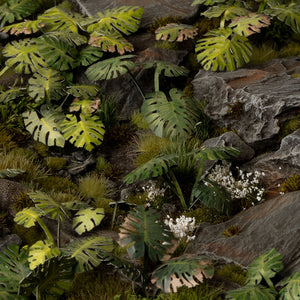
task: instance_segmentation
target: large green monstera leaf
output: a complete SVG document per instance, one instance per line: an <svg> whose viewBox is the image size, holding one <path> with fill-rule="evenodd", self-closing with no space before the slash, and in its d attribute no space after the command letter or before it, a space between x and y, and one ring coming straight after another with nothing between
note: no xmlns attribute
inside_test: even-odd
<svg viewBox="0 0 300 300"><path fill-rule="evenodd" d="M198 33L198 29L190 25L182 24L170 23L165 26L161 27L160 27L155 31L156 39L157 40L163 40L171 42L178 41L176 42L181 42L190 38L194 38Z"/></svg>
<svg viewBox="0 0 300 300"><path fill-rule="evenodd" d="M54 69L62 71L66 71L75 68L78 64L77 57L78 53L75 47L58 38L58 36L50 35L45 34L37 39L37 44L39 52L49 66Z"/></svg>
<svg viewBox="0 0 300 300"><path fill-rule="evenodd" d="M102 208L86 208L88 209L84 209L77 212L73 219L73 227L78 234L80 235L91 230L100 224L104 217L104 209Z"/></svg>
<svg viewBox="0 0 300 300"><path fill-rule="evenodd" d="M72 85L74 86L70 86L67 88L67 92L75 97L81 98L84 99L89 99L95 97L99 91L99 89L97 86L93 85Z"/></svg>
<svg viewBox="0 0 300 300"><path fill-rule="evenodd" d="M48 240L42 240L38 241L29 248L29 254L28 256L29 266L31 270L35 269L38 265L42 264L48 259L55 256L59 256L60 254L60 250L54 245L52 241Z"/></svg>
<svg viewBox="0 0 300 300"><path fill-rule="evenodd" d="M250 265L249 266L247 273L247 282L250 284L258 284L263 280L261 279L265 279L267 280L275 276L276 274L277 273L283 269L282 256L280 253L278 253L274 248L264 253L258 257L254 259Z"/></svg>
<svg viewBox="0 0 300 300"><path fill-rule="evenodd" d="M300 33L300 7L299 3L295 3L298 2L296 1L293 3L291 3L287 6L283 5L277 6L272 6L272 8L268 9L267 9L263 12L266 13L270 15L275 16L281 21L283 22L292 28L294 32L299 33Z"/></svg>
<svg viewBox="0 0 300 300"><path fill-rule="evenodd" d="M207 258L203 256L195 257L185 257L184 256L177 258L173 259L164 263L153 272L152 277L153 277L152 282L154 283L166 293L172 292L176 293L178 289L183 286L194 287L198 285L199 283L204 281L204 278L212 278L214 273L214 269L211 263Z"/></svg>
<svg viewBox="0 0 300 300"><path fill-rule="evenodd" d="M61 250L66 254L69 255L77 260L78 264L76 270L77 273L83 272L91 270L96 267L101 263L101 259L98 255L100 251L107 251L111 252L113 249L113 242L111 238L104 237L98 236L94 236L92 237L88 237L84 239L70 243Z"/></svg>
<svg viewBox="0 0 300 300"><path fill-rule="evenodd" d="M228 3L230 4L222 4L215 6L211 7L206 11L201 14L208 18L217 18L223 16L225 20L231 20L236 17L239 16L247 15L249 11L247 9Z"/></svg>
<svg viewBox="0 0 300 300"><path fill-rule="evenodd" d="M10 90L4 91L0 93L0 103L6 103L21 97L25 96L25 90L21 88L11 88Z"/></svg>
<svg viewBox="0 0 300 300"><path fill-rule="evenodd" d="M28 35L37 32L43 28L45 24L38 20L32 20L34 21L29 20L31 21L26 21L9 25L5 26L1 28L0 29L1 32L5 32L10 34L11 35L18 35L23 34Z"/></svg>
<svg viewBox="0 0 300 300"><path fill-rule="evenodd" d="M226 2L226 0L194 0L192 4L193 6L196 5L201 4L208 5L212 5Z"/></svg>
<svg viewBox="0 0 300 300"><path fill-rule="evenodd" d="M50 109L46 106L42 106L41 110L42 118L39 118L35 111L28 111L22 114L23 116L25 125L27 130L32 134L34 139L45 144L49 146L54 146L63 147L65 143L65 139L59 131L58 122L62 119L62 115Z"/></svg>
<svg viewBox="0 0 300 300"><path fill-rule="evenodd" d="M155 61L150 61L146 63L143 65L144 69L153 68L155 68L155 72L159 73L157 74L162 74L165 76L170 77L187 76L189 72L190 71L186 68L182 66L179 66L170 62L153 60Z"/></svg>
<svg viewBox="0 0 300 300"><path fill-rule="evenodd" d="M13 295L9 293L17 293L18 291L20 281L29 274L30 270L28 266L27 260L28 256L27 250L25 248L21 248L17 245L11 244L2 252L0 254L0 295L3 296L1 299L17 299L18 298L9 297ZM1 292L5 291L9 294L5 298L1 293Z"/></svg>
<svg viewBox="0 0 300 300"><path fill-rule="evenodd" d="M125 56L120 56L104 60L90 66L85 73L88 79L93 81L102 80L107 80L116 78L126 73L135 67L135 65L132 61L128 60L136 56L132 55L123 55Z"/></svg>
<svg viewBox="0 0 300 300"><path fill-rule="evenodd" d="M26 208L16 214L14 220L17 224L22 225L26 228L34 227L36 222L40 223L40 218L46 214L38 208L34 207L29 207L31 208Z"/></svg>
<svg viewBox="0 0 300 300"><path fill-rule="evenodd" d="M14 68L15 72L29 74L37 71L43 67L47 67L46 63L40 54L35 39L25 39L18 41L14 41L6 45L3 50L3 55L8 58L5 63L9 68Z"/></svg>
<svg viewBox="0 0 300 300"><path fill-rule="evenodd" d="M157 136L169 138L173 140L180 137L184 139L188 137L193 130L198 119L198 117L193 108L191 98L187 97L182 91L175 89L171 89L169 93L171 97L172 101L168 101L167 97L163 92L159 91L153 94L148 94L142 106L141 111L143 114L150 127Z"/></svg>
<svg viewBox="0 0 300 300"><path fill-rule="evenodd" d="M46 260L44 263L39 265L20 282L21 287L20 291L22 295L26 295L28 296L35 291L37 295L37 299L56 299L64 293L70 290L72 286L72 282L74 277L74 267L76 264L76 259L64 256L55 256ZM43 298L47 296L47 298Z"/></svg>
<svg viewBox="0 0 300 300"><path fill-rule="evenodd" d="M87 37L84 36L77 33L71 32L59 31L55 31L57 32L49 32L45 34L45 36L54 38L55 39L59 40L67 44L72 47L78 47L86 44L87 42Z"/></svg>
<svg viewBox="0 0 300 300"><path fill-rule="evenodd" d="M91 33L95 31L99 32L100 31L110 31L115 30L123 34L128 35L137 31L139 27L141 18L143 14L144 10L142 7L134 6L121 6L113 9L109 9L103 12L98 12L97 15L98 20L97 23L89 25L86 30Z"/></svg>
<svg viewBox="0 0 300 300"><path fill-rule="evenodd" d="M25 0L8 0L1 6L0 7L0 21L1 19L0 27L1 27L7 23L14 23L15 21L19 21L26 17L30 16L33 13L38 9L40 5L39 1Z"/></svg>
<svg viewBox="0 0 300 300"><path fill-rule="evenodd" d="M96 47L99 47L102 51L109 52L113 52L111 53L117 52L121 55L122 55L126 52L132 52L134 49L133 45L124 38L120 33L116 32L111 33L105 32L96 32L92 34L89 40L89 45Z"/></svg>
<svg viewBox="0 0 300 300"><path fill-rule="evenodd" d="M50 68L42 68L30 78L28 82L29 83L28 92L31 97L37 102L44 100L51 102L51 100L58 100L62 98L65 93L64 89L65 85L65 79L60 72L57 71Z"/></svg>
<svg viewBox="0 0 300 300"><path fill-rule="evenodd" d="M167 230L167 227L162 223L158 221L160 217L158 212L151 208L147 209L142 205L136 208L135 211L131 211L125 220L121 227L119 236L121 245L126 247L130 258L138 259L143 257L147 254L152 262L155 262L162 258L166 250L170 245L171 240L173 236L171 232Z"/></svg>
<svg viewBox="0 0 300 300"><path fill-rule="evenodd" d="M232 71L246 63L249 62L252 51L250 44L247 38L233 33L232 28L220 29L210 31L205 35L209 37L207 37L199 40L196 46L197 58L205 70L210 70L215 71L219 70L224 71L222 70Z"/></svg>
<svg viewBox="0 0 300 300"><path fill-rule="evenodd" d="M264 286L260 285L247 285L245 286L235 290L229 291L226 296L226 299L239 300L250 300L254 299L265 300L275 300L277 299L276 295L276 291L270 288L264 288Z"/></svg>
<svg viewBox="0 0 300 300"><path fill-rule="evenodd" d="M77 147L83 147L90 152L95 146L101 145L105 131L104 126L99 117L88 114L80 114L80 119L78 122L76 116L71 114L67 114L65 120L60 124L64 138Z"/></svg>
<svg viewBox="0 0 300 300"><path fill-rule="evenodd" d="M280 291L280 300L289 300L300 299L300 272L296 272L298 273L295 273L283 281L280 282L280 286L284 286L283 287Z"/></svg>
<svg viewBox="0 0 300 300"><path fill-rule="evenodd" d="M88 46L82 49L79 53L78 60L82 66L89 66L94 63L98 61L103 55L103 51L97 47L92 46L88 45Z"/></svg>

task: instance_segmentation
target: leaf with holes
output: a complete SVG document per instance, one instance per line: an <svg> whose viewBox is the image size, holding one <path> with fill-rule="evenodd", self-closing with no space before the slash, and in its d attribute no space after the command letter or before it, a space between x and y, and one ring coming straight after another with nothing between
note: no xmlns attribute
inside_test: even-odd
<svg viewBox="0 0 300 300"><path fill-rule="evenodd" d="M276 274L277 273L283 269L282 256L280 253L278 253L274 248L270 250L265 252L261 255L253 260L249 267L247 271L247 283L252 284L258 284L264 279L267 281L271 278L275 276Z"/></svg>
<svg viewBox="0 0 300 300"><path fill-rule="evenodd" d="M211 7L206 11L201 14L205 16L205 17L210 18L217 18L223 16L224 16L225 20L231 20L236 17L241 16L247 15L249 12L247 9L237 6L231 3L227 4L222 4L215 6Z"/></svg>
<svg viewBox="0 0 300 300"><path fill-rule="evenodd" d="M35 226L35 223L40 221L40 218L45 215L44 212L39 209L35 207L29 207L31 208L26 208L16 214L14 220L18 225L22 225L26 228L29 228Z"/></svg>
<svg viewBox="0 0 300 300"><path fill-rule="evenodd" d="M157 211L151 208L146 208L142 205L136 207L135 211L130 211L121 227L119 235L120 237L120 244L126 248L130 258L138 259L143 257L147 254L152 262L156 262L164 256L166 250L170 245L173 235L162 222L159 222L160 215Z"/></svg>
<svg viewBox="0 0 300 300"><path fill-rule="evenodd" d="M299 272L295 273L289 277L284 280L280 282L280 286L284 287L280 290L279 295L280 293L280 300L289 300L300 299L300 272L298 271Z"/></svg>
<svg viewBox="0 0 300 300"><path fill-rule="evenodd" d="M53 100L60 100L65 94L64 87L65 89L65 79L60 72L50 68L40 68L38 73L34 73L32 77L29 79L28 84L29 84L28 91L29 95L37 102L45 101L50 102Z"/></svg>
<svg viewBox="0 0 300 300"><path fill-rule="evenodd" d="M90 114L94 113L98 110L100 103L100 99L90 100L84 99L80 100L77 98L75 98L71 104L68 111L73 112L79 111L83 114Z"/></svg>
<svg viewBox="0 0 300 300"><path fill-rule="evenodd" d="M52 37L58 40L60 40L66 43L72 47L78 47L83 45L87 43L87 37L84 36L77 33L71 32L61 31L57 31L55 32L49 32L45 34L45 36Z"/></svg>
<svg viewBox="0 0 300 300"><path fill-rule="evenodd" d="M1 28L0 29L1 32L9 33L11 35L18 35L23 34L27 35L38 32L40 30L45 26L45 24L38 20L35 20L31 21L26 21L5 26Z"/></svg>
<svg viewBox="0 0 300 300"><path fill-rule="evenodd" d="M0 178L12 178L18 176L19 174L23 174L27 172L26 171L21 169L4 169L0 170Z"/></svg>
<svg viewBox="0 0 300 300"><path fill-rule="evenodd" d="M0 95L0 103L6 103L21 97L24 97L26 93L25 93L24 89L20 88L10 88L9 90L1 92Z"/></svg>
<svg viewBox="0 0 300 300"><path fill-rule="evenodd" d="M172 101L169 101L164 93L160 91L152 94L147 95L145 100L142 106L141 111L150 127L157 136L169 138L173 140L179 137L185 139L191 134L198 120L198 116L196 113L192 104L192 99L185 95L182 91L175 89L171 89L169 93L171 97Z"/></svg>
<svg viewBox="0 0 300 300"><path fill-rule="evenodd" d="M137 31L139 27L141 18L144 12L144 8L136 6L123 6L111 9L108 9L103 12L98 12L97 15L98 19L97 23L89 25L86 30L90 33L97 31L97 32L102 31L110 31L114 30L127 35L131 34Z"/></svg>
<svg viewBox="0 0 300 300"><path fill-rule="evenodd" d="M43 211L49 218L56 220L60 219L60 221L64 221L65 219L69 217L69 215L64 206L59 202L55 200L50 196L40 191L36 191L38 192L34 192L28 193L29 198L34 202L36 207Z"/></svg>
<svg viewBox="0 0 300 300"><path fill-rule="evenodd" d="M240 152L238 149L231 147L212 147L208 148L204 147L201 147L195 154L195 158L198 160L218 160L231 159L239 156Z"/></svg>
<svg viewBox="0 0 300 300"><path fill-rule="evenodd" d="M14 68L15 72L29 74L37 71L41 68L48 66L40 54L36 43L36 39L23 39L25 40L13 41L6 45L3 49L3 55L8 58L5 63L9 68Z"/></svg>
<svg viewBox="0 0 300 300"><path fill-rule="evenodd" d="M42 118L39 118L35 111L28 111L22 114L24 119L24 123L26 128L33 136L34 140L44 143L45 145L52 146L64 147L65 139L62 135L59 130L59 122L63 116L63 115L57 112L52 110L45 106L42 106L41 110Z"/></svg>
<svg viewBox="0 0 300 300"><path fill-rule="evenodd" d="M92 34L89 40L89 45L96 47L98 47L103 51L112 53L117 52L121 55L122 55L126 52L132 52L134 49L132 44L125 39L122 35L117 32L113 33L99 32L101 33L96 33Z"/></svg>
<svg viewBox="0 0 300 300"><path fill-rule="evenodd" d="M97 47L91 46L89 45L81 50L80 49L78 60L82 66L88 66L94 63L100 59L103 55L103 51Z"/></svg>
<svg viewBox="0 0 300 300"><path fill-rule="evenodd" d="M1 20L0 27L1 27L7 23L14 23L14 22L22 20L32 14L39 8L40 4L38 1L26 0L6 0L4 4L0 7L0 22Z"/></svg>
<svg viewBox="0 0 300 300"><path fill-rule="evenodd" d="M67 292L72 288L72 283L74 276L74 267L76 264L76 259L64 256L55 256L46 260L44 263L39 265L20 282L21 287L20 290L20 294L29 296L36 290L41 295L47 295L47 299L58 299L58 297Z"/></svg>
<svg viewBox="0 0 300 300"><path fill-rule="evenodd" d="M197 59L201 64L205 70L210 70L215 71L219 70L224 71L222 70L232 71L246 63L249 62L252 51L251 45L246 37L238 35L233 33L231 28L212 30L205 35L209 37L198 40L196 47Z"/></svg>
<svg viewBox="0 0 300 300"><path fill-rule="evenodd" d="M262 14L250 13L248 16L238 17L232 20L232 21L228 26L232 28L234 32L240 35L246 36L246 37L251 35L255 33L259 33L262 27L268 27L271 23L268 17Z"/></svg>
<svg viewBox="0 0 300 300"><path fill-rule="evenodd" d="M80 235L91 230L100 224L104 217L104 209L102 208L86 208L88 209L84 209L77 212L73 219L73 227L78 234Z"/></svg>
<svg viewBox="0 0 300 300"><path fill-rule="evenodd" d="M229 291L226 296L226 299L239 300L255 299L264 300L273 300L277 299L276 296L276 291L270 288L265 288L264 286L260 285L247 285L238 289Z"/></svg>
<svg viewBox="0 0 300 300"><path fill-rule="evenodd" d="M95 97L99 91L99 89L97 86L93 85L75 85L67 87L67 92L73 96L76 97L84 99L89 99Z"/></svg>
<svg viewBox="0 0 300 300"><path fill-rule="evenodd" d="M63 253L75 258L78 263L76 269L76 273L85 272L91 270L96 267L101 263L101 259L99 256L99 252L106 251L111 252L113 249L113 241L111 238L99 236L95 236L91 237L87 237L87 238L72 242L68 244L62 249Z"/></svg>
<svg viewBox="0 0 300 300"><path fill-rule="evenodd" d="M159 73L157 74L162 74L165 76L170 77L187 76L189 72L190 71L186 68L182 66L179 66L170 62L154 60L152 61L146 62L143 66L144 69L153 68L155 68L155 72Z"/></svg>
<svg viewBox="0 0 300 300"><path fill-rule="evenodd" d="M189 288L197 286L199 283L204 281L204 278L212 278L214 273L214 269L211 263L207 258L203 256L195 257L187 257L181 256L181 257L169 260L169 261L164 263L155 270L154 271L152 277L152 283L154 283L166 293L172 292L176 293L178 289L183 286L187 286Z"/></svg>
<svg viewBox="0 0 300 300"><path fill-rule="evenodd" d="M11 243L4 251L0 252L0 296L1 294L1 285L9 293L18 293L19 282L25 277L29 274L30 270L28 267L28 261L27 263L28 254L26 248L21 248L17 245ZM5 299L4 297L0 299Z"/></svg>
<svg viewBox="0 0 300 300"><path fill-rule="evenodd" d="M77 147L83 147L90 152L94 147L99 146L102 142L105 131L104 126L102 122L98 116L94 116L87 114L80 114L80 119L78 122L76 116L71 114L67 114L65 120L60 124L64 138Z"/></svg>
<svg viewBox="0 0 300 300"><path fill-rule="evenodd" d="M92 65L87 69L85 73L88 79L92 81L114 79L126 73L135 67L135 65L132 61L128 60L136 56L133 55L126 55L124 56L120 56L104 60Z"/></svg>
<svg viewBox="0 0 300 300"><path fill-rule="evenodd" d="M160 27L155 31L156 39L157 40L162 40L170 42L175 42L173 41L181 42L190 38L193 39L198 33L198 29L190 25L182 24L170 23L165 26L161 27Z"/></svg>
<svg viewBox="0 0 300 300"><path fill-rule="evenodd" d="M292 28L293 32L300 33L300 5L297 3L290 3L288 6L284 5L276 6L272 6L272 8L267 9L263 12L272 16L275 16L281 21Z"/></svg>
<svg viewBox="0 0 300 300"><path fill-rule="evenodd" d="M192 6L200 4L208 5L212 5L220 3L223 3L227 1L225 0L194 0L192 4Z"/></svg>
<svg viewBox="0 0 300 300"><path fill-rule="evenodd" d="M40 240L33 244L29 249L29 253L28 258L29 266L31 270L35 269L38 265L42 264L48 259L55 256L59 256L60 254L60 250L54 245L52 241L48 240Z"/></svg>
<svg viewBox="0 0 300 300"><path fill-rule="evenodd" d="M79 64L77 60L77 51L75 46L71 46L67 43L55 36L48 35L44 35L36 39L39 52L45 60L48 65L52 68L61 71L66 71L75 68Z"/></svg>

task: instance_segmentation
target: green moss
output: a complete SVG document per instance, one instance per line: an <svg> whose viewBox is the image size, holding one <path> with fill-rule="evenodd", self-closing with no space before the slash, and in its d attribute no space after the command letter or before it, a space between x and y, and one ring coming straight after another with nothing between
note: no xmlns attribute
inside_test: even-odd
<svg viewBox="0 0 300 300"><path fill-rule="evenodd" d="M40 156L45 157L48 155L49 148L48 146L44 144L39 142L35 142L33 146L36 151Z"/></svg>
<svg viewBox="0 0 300 300"><path fill-rule="evenodd" d="M286 121L280 124L279 139L280 140L286 136L292 133L296 130L300 128L300 115L299 113L296 117Z"/></svg>
<svg viewBox="0 0 300 300"><path fill-rule="evenodd" d="M217 210L203 206L203 207L196 208L195 210L188 211L184 212L184 215L187 217L195 217L196 221L196 224L203 223L201 222L206 222L214 224L216 224L224 222L228 220L228 217L224 215L221 215Z"/></svg>
<svg viewBox="0 0 300 300"><path fill-rule="evenodd" d="M180 24L181 22L181 17L179 16L174 16L170 15L165 17L160 18L156 18L153 23L148 26L147 31L154 34L157 28L158 29L160 27L165 26L170 23L175 23Z"/></svg>
<svg viewBox="0 0 300 300"><path fill-rule="evenodd" d="M134 194L130 194L126 200L126 202L133 204L140 205L141 205L145 204L149 202L148 193L149 192L142 192L144 193L139 193L132 195Z"/></svg>
<svg viewBox="0 0 300 300"><path fill-rule="evenodd" d="M292 42L294 43L290 43L286 46L282 48L279 52L279 57L287 57L296 56L300 56L300 43Z"/></svg>
<svg viewBox="0 0 300 300"><path fill-rule="evenodd" d="M0 130L0 151L7 152L11 150L12 149L17 147L17 144L13 141L13 137L8 130L7 130L3 128L1 129Z"/></svg>
<svg viewBox="0 0 300 300"><path fill-rule="evenodd" d="M227 280L237 283L241 285L245 285L246 283L246 272L244 269L237 265L232 264L228 264L219 269L216 270L216 275L217 275Z"/></svg>
<svg viewBox="0 0 300 300"><path fill-rule="evenodd" d="M193 25L198 28L198 34L197 39L202 38L204 34L213 29L215 29L219 28L220 24L220 18L201 18L198 22Z"/></svg>
<svg viewBox="0 0 300 300"><path fill-rule="evenodd" d="M227 112L228 117L231 118L236 118L238 116L242 115L244 111L244 104L238 101L234 103L235 104L229 105L228 103L229 109Z"/></svg>
<svg viewBox="0 0 300 300"><path fill-rule="evenodd" d="M154 45L155 47L169 50L178 50L179 48L178 44L174 42L164 41L156 41Z"/></svg>
<svg viewBox="0 0 300 300"><path fill-rule="evenodd" d="M291 77L293 79L295 79L300 78L300 73L294 73L296 74L292 74Z"/></svg>
<svg viewBox="0 0 300 300"><path fill-rule="evenodd" d="M132 115L131 118L131 122L139 129L149 129L149 125L147 121L145 119L143 115L140 111L136 110L135 110Z"/></svg>
<svg viewBox="0 0 300 300"><path fill-rule="evenodd" d="M121 174L121 171L117 166L113 165L106 161L104 157L98 156L96 162L96 170L99 172L104 174L104 176L109 178L113 180L118 180Z"/></svg>
<svg viewBox="0 0 300 300"><path fill-rule="evenodd" d="M45 191L51 191L53 190L57 192L70 192L77 191L77 186L72 182L66 178L57 176L45 176L40 178L36 179L36 182L39 186L39 188Z"/></svg>
<svg viewBox="0 0 300 300"><path fill-rule="evenodd" d="M295 191L300 190L300 175L296 174L292 175L281 184L280 191L283 193L287 193Z"/></svg>
<svg viewBox="0 0 300 300"><path fill-rule="evenodd" d="M232 225L230 226L226 229L224 230L222 234L227 237L231 237L236 235L240 235L239 234L242 230L242 228L240 226L236 225Z"/></svg>
<svg viewBox="0 0 300 300"><path fill-rule="evenodd" d="M22 240L22 244L24 245L28 245L30 246L40 240L44 240L46 237L44 234L43 230L38 226L34 226L29 228L25 228L24 226L14 223L12 232L18 235Z"/></svg>
<svg viewBox="0 0 300 300"><path fill-rule="evenodd" d="M183 91L183 93L185 93L188 97L193 98L194 92L194 88L192 84L190 83L187 85L186 85Z"/></svg>
<svg viewBox="0 0 300 300"><path fill-rule="evenodd" d="M260 46L256 47L254 46L252 51L252 55L250 59L250 64L261 64L268 61L279 57L279 53L274 47L272 44L263 44Z"/></svg>
<svg viewBox="0 0 300 300"><path fill-rule="evenodd" d="M47 157L46 159L46 163L48 168L54 171L58 171L63 169L66 166L67 162L65 158L59 157Z"/></svg>
<svg viewBox="0 0 300 300"><path fill-rule="evenodd" d="M29 207L33 207L34 205L34 203L30 198L27 193L28 192L22 192L17 196L16 196L13 204L12 205L13 211L14 209L17 213L25 208Z"/></svg>
<svg viewBox="0 0 300 300"><path fill-rule="evenodd" d="M135 133L135 127L130 123L116 123L105 133L104 144L109 144L110 146L121 145L129 144L132 140L132 137Z"/></svg>

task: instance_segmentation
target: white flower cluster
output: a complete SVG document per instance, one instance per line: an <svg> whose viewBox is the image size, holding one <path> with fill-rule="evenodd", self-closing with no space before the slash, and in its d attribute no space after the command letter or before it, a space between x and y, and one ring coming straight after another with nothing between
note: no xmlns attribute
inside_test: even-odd
<svg viewBox="0 0 300 300"><path fill-rule="evenodd" d="M178 218L175 219L175 223L174 220L168 214L167 217L164 221L165 225L169 226L175 237L181 239L186 237L188 243L191 240L195 239L195 235L192 235L195 228L195 218L193 217L187 217L183 215Z"/></svg>
<svg viewBox="0 0 300 300"><path fill-rule="evenodd" d="M266 175L262 172L256 171L252 174L251 172L247 173L236 167L238 175L237 174L238 179L235 179L230 169L232 165L226 162L223 162L223 165L216 165L208 176L208 179L212 180L216 182L225 188L231 195L232 199L242 199L247 197L251 195L255 195L255 199L257 202L261 201L264 192L264 188L259 187L260 177ZM254 205L254 202L251 203Z"/></svg>
<svg viewBox="0 0 300 300"><path fill-rule="evenodd" d="M142 188L144 191L144 192L148 193L147 197L150 202L155 200L158 197L163 197L167 188L166 186L161 188L157 187L156 183L155 182L150 180L147 185L142 187Z"/></svg>

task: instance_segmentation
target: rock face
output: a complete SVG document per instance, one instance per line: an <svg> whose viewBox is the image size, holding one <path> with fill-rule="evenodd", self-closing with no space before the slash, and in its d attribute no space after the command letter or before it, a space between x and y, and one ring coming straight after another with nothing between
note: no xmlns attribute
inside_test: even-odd
<svg viewBox="0 0 300 300"><path fill-rule="evenodd" d="M192 0L183 1L179 0L172 0L174 1L166 0L104 0L73 0L79 7L82 13L88 16L95 15L96 12L117 7L124 6L139 6L144 7L145 11L141 23L141 27L145 27L152 23L153 23L154 19L170 15L175 16L180 16L185 19L193 17L197 12L197 6L191 6Z"/></svg>
<svg viewBox="0 0 300 300"><path fill-rule="evenodd" d="M300 191L298 191L274 198L240 213L227 222L215 225L201 224L198 230L196 239L190 243L186 251L188 253L199 254L205 254L215 259L227 262L232 262L247 267L255 257L259 256L264 252L274 248L283 255L283 261L285 266L283 276L287 276L293 272L300 270L300 254L299 250L300 240ZM230 237L226 237L221 233L231 225L241 226L242 230L240 234Z"/></svg>
<svg viewBox="0 0 300 300"><path fill-rule="evenodd" d="M241 138L250 146L255 145L268 143L280 130L279 123L286 120L294 117L299 112L300 102L300 78L292 79L290 75L297 71L300 65L300 58L289 58L273 60L254 69L241 69L231 72L208 72L201 69L192 82L194 89L194 96L198 99L204 99L208 102L204 112L220 126L234 129Z"/></svg>

